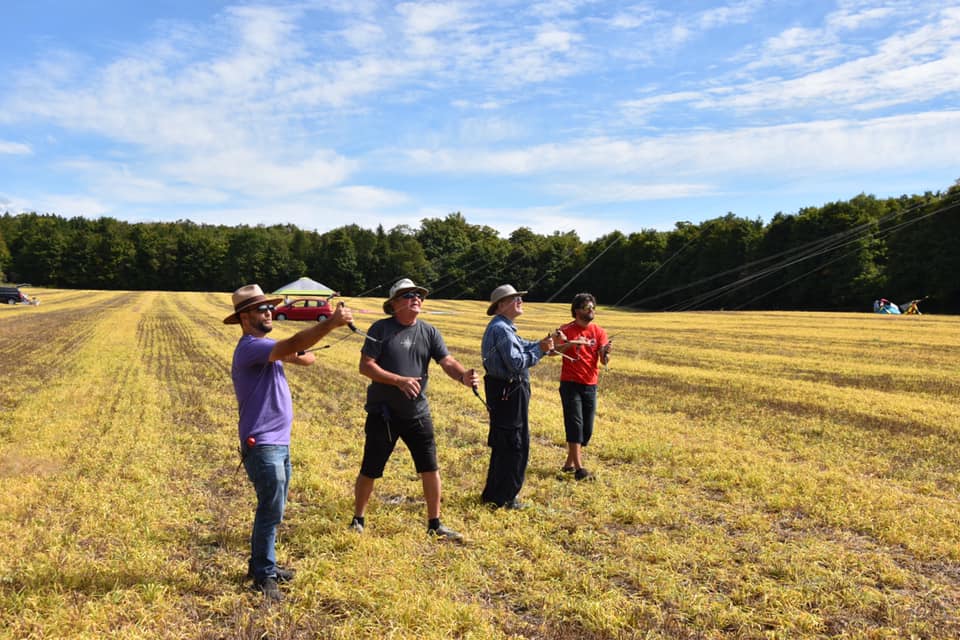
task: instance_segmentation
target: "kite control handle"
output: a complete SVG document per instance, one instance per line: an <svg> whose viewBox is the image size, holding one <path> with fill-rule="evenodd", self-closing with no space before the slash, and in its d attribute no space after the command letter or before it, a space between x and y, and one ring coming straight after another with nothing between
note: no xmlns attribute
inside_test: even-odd
<svg viewBox="0 0 960 640"><path fill-rule="evenodd" d="M353 322L348 322L347 325L350 330L355 333L359 333L358 329L357 328L354 324ZM341 308L345 306L345 302L341 301L337 303L337 308Z"/></svg>
<svg viewBox="0 0 960 640"><path fill-rule="evenodd" d="M369 335L365 332L360 330L355 326L353 322L348 322L347 325L352 332L364 337L364 338L373 342L380 342L380 340ZM337 304L338 308L344 306L344 303L342 301Z"/></svg>

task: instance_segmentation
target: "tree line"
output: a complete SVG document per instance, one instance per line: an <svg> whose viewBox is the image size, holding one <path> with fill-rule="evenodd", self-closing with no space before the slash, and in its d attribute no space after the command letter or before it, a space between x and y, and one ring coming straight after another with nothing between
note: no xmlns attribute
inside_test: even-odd
<svg viewBox="0 0 960 640"><path fill-rule="evenodd" d="M698 223L679 222L670 231L648 230L627 234L617 231L584 243L575 232L536 233L521 226L504 238L492 227L470 224L461 213L423 220L417 229L405 225L369 230L351 224L322 233L300 229L292 225L234 226L199 224L190 221L130 223L107 217L96 219L32 213L0 216L0 280L63 288L229 292L246 283L259 282L267 292L306 274L349 296L385 296L390 284L403 275L429 287L434 298L486 299L492 289L506 281L528 291L527 299L567 301L578 291L591 291L601 302L641 310L729 309L868 310L876 297L902 302L924 297L923 311L960 313L960 254L953 243L960 238L960 180L945 192L880 199L866 194L789 214L778 212L767 223L730 214Z"/></svg>

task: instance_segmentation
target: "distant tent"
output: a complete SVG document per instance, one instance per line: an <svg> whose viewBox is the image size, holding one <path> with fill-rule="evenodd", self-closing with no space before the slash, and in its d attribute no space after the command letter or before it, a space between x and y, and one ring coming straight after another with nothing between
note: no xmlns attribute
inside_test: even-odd
<svg viewBox="0 0 960 640"><path fill-rule="evenodd" d="M893 315L901 315L901 311L898 305L884 298L874 301L873 308L875 313Z"/></svg>
<svg viewBox="0 0 960 640"><path fill-rule="evenodd" d="M884 298L879 299L874 301L873 308L875 313L895 315L923 315L919 309L919 303L926 299L926 297L918 299L914 299L907 303L898 305Z"/></svg>
<svg viewBox="0 0 960 640"><path fill-rule="evenodd" d="M273 295L294 296L320 296L331 297L338 294L337 292L323 284L308 277L302 277L297 280L290 283L272 292Z"/></svg>

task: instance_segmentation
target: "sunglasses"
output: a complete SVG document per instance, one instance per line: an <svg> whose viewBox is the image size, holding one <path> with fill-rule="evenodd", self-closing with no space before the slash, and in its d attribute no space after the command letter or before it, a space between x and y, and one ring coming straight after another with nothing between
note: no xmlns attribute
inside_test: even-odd
<svg viewBox="0 0 960 640"><path fill-rule="evenodd" d="M585 310L594 310L595 306L590 303L588 303L583 305L578 309Z"/></svg>
<svg viewBox="0 0 960 640"><path fill-rule="evenodd" d="M272 311L277 307L273 304L261 304L261 305L254 307L249 310L256 311L260 313L267 311Z"/></svg>
<svg viewBox="0 0 960 640"><path fill-rule="evenodd" d="M415 292L408 292L401 295L400 297L404 299L411 299L415 298L423 300L423 296L421 293L413 291Z"/></svg>

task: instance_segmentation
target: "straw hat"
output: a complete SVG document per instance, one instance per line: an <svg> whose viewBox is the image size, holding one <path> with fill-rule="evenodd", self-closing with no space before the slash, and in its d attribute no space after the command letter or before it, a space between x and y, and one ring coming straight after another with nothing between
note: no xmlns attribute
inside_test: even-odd
<svg viewBox="0 0 960 640"><path fill-rule="evenodd" d="M509 297L515 297L525 295L529 291L517 291L511 284L506 284L498 287L491 293L490 298L491 303L487 310L487 315L490 316L495 315L498 304L503 300Z"/></svg>
<svg viewBox="0 0 960 640"><path fill-rule="evenodd" d="M256 284L252 284L241 287L232 294L232 301L234 308L234 312L223 320L224 324L240 324L239 313L251 307L263 304L277 304L283 300L283 298L267 298L264 294L260 286Z"/></svg>

